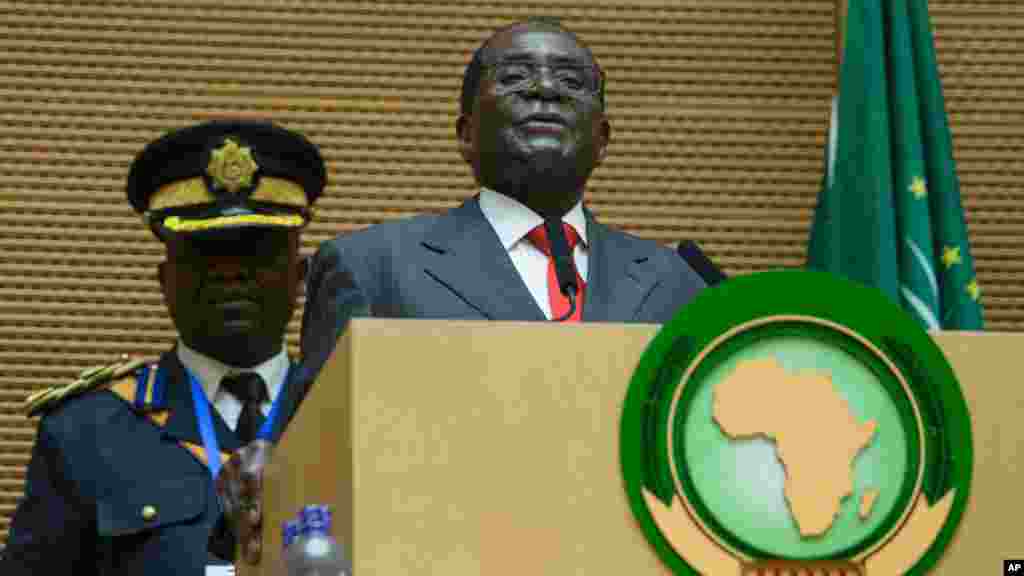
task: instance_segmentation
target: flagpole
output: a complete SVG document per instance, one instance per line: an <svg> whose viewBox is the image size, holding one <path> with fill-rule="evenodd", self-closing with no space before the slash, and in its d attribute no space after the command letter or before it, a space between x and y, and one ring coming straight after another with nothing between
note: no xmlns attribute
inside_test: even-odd
<svg viewBox="0 0 1024 576"><path fill-rule="evenodd" d="M836 0L835 19L835 27L837 72L836 76L838 79L838 68L842 61L846 30L845 24L849 7L849 0Z"/></svg>
<svg viewBox="0 0 1024 576"><path fill-rule="evenodd" d="M838 100L840 71L846 32L847 13L849 6L849 0L835 0L835 35L836 62L834 75L835 91L832 99L829 120L829 127L827 135L826 178L826 188L831 186L833 181L838 133Z"/></svg>

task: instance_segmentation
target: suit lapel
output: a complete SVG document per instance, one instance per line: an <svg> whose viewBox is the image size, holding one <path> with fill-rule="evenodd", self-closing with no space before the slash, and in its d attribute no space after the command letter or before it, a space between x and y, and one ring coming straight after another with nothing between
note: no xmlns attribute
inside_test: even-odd
<svg viewBox="0 0 1024 576"><path fill-rule="evenodd" d="M272 444L278 442L284 430L297 411L305 392L305 385L300 366L293 363L290 367L287 378L279 393L280 394L278 411L272 426L271 437Z"/></svg>
<svg viewBox="0 0 1024 576"><path fill-rule="evenodd" d="M650 256L641 243L625 242L623 236L596 221L590 212L586 209L588 239L590 246L588 261L588 278L586 298L583 314L583 321L606 322L621 322L633 320L647 296L660 281L655 268L649 260Z"/></svg>
<svg viewBox="0 0 1024 576"><path fill-rule="evenodd" d="M544 320L543 313L534 300L496 234L480 210L476 197L439 218L422 243L424 268L425 273L487 318L495 320Z"/></svg>

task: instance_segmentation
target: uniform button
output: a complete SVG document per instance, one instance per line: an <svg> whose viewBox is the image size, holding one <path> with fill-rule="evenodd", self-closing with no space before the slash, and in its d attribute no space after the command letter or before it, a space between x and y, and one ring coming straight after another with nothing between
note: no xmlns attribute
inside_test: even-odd
<svg viewBox="0 0 1024 576"><path fill-rule="evenodd" d="M157 514L156 508L150 505L147 505L142 508L142 518L146 521L151 521L156 518Z"/></svg>

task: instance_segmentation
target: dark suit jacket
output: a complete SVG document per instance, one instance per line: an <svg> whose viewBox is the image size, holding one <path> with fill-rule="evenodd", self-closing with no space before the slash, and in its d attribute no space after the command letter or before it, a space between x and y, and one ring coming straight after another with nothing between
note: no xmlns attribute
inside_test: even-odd
<svg viewBox="0 0 1024 576"><path fill-rule="evenodd" d="M381 224L324 242L313 257L307 281L306 303L301 336L303 363L314 375L328 358L351 316L370 316L396 318L481 319L516 321L545 321L544 316L474 198L441 215L425 215ZM585 210L589 245L588 277L582 321L665 323L706 284L698 274L668 247L617 231L598 222Z"/></svg>
<svg viewBox="0 0 1024 576"><path fill-rule="evenodd" d="M153 381L152 402L146 403L144 394L127 399L110 389L99 389L66 400L42 418L28 469L24 497L16 509L0 567L3 576L42 575L182 575L203 576L207 564L214 561L208 552L208 540L222 513L208 468L180 442L192 443L204 455L187 377L174 352L162 355L159 366L145 368L136 375L141 386ZM299 404L303 387L294 369L283 389L279 417L275 422L273 440L277 440ZM230 452L239 449L238 441L216 411L211 410L221 451ZM146 505L156 509L156 518L145 520L141 512ZM157 369L156 377L149 380L147 370Z"/></svg>

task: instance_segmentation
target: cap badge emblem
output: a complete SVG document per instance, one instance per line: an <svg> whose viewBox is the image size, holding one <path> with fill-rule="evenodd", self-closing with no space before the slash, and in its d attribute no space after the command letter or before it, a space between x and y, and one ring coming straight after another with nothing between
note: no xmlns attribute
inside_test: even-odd
<svg viewBox="0 0 1024 576"><path fill-rule="evenodd" d="M228 137L222 146L212 151L209 164L206 171L212 180L214 189L224 189L231 193L236 193L241 188L251 186L253 177L259 167L253 158L250 148L241 146L234 140Z"/></svg>

